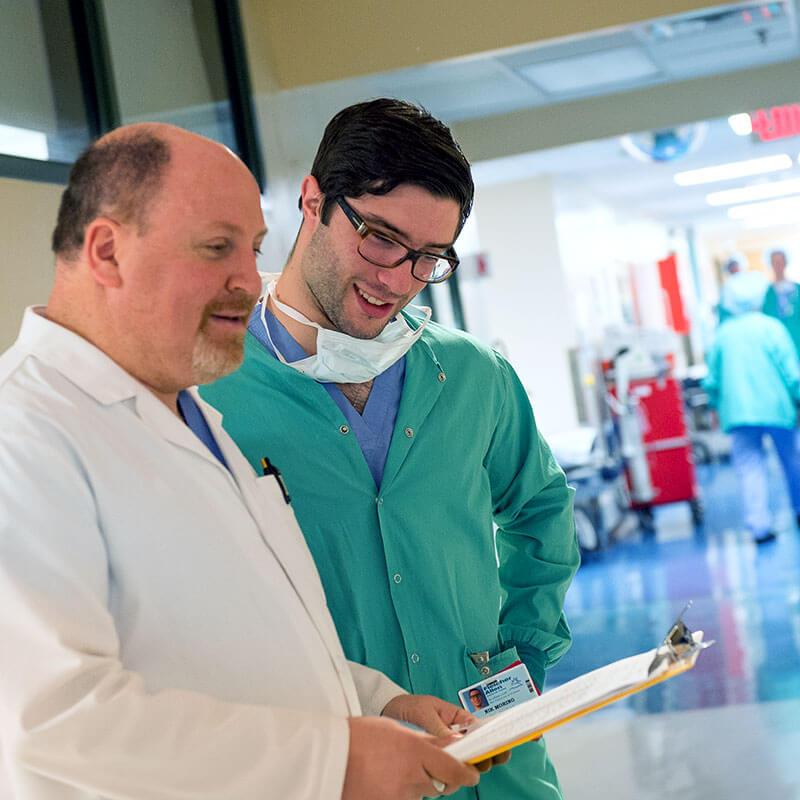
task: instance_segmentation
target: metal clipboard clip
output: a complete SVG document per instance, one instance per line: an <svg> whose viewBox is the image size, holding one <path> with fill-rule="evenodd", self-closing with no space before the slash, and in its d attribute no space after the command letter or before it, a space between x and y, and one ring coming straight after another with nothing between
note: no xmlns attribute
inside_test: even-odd
<svg viewBox="0 0 800 800"><path fill-rule="evenodd" d="M713 640L707 642L702 640L702 633L694 634L688 627L683 620L684 615L692 605L692 601L689 601L668 631L648 669L648 675L653 675L664 663L670 666L685 662L694 662L699 652L714 644Z"/></svg>

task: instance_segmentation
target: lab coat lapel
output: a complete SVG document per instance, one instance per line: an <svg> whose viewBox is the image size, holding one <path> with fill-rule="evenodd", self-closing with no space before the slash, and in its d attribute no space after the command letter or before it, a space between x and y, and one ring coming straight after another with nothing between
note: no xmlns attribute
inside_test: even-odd
<svg viewBox="0 0 800 800"><path fill-rule="evenodd" d="M213 464L228 475L228 470L216 459L206 446L184 421L171 412L162 401L145 389L143 389L136 394L136 406L137 412L142 421L166 440L177 446L190 451L199 457ZM194 398L198 403L202 404L195 390L190 390ZM207 408L203 407L203 411L208 419Z"/></svg>
<svg viewBox="0 0 800 800"><path fill-rule="evenodd" d="M290 506L286 504L274 477L257 478L239 449L222 427L222 415L195 394L229 466L242 497L251 515L257 523L263 542L280 564L328 650L335 668L340 677L342 687L352 714L358 713L360 707L358 698L353 689L352 682L338 635L328 609L319 573Z"/></svg>
<svg viewBox="0 0 800 800"><path fill-rule="evenodd" d="M411 348L406 356L406 369L403 390L381 485L382 489L388 487L395 478L412 447L432 408L439 398L447 375L423 337Z"/></svg>

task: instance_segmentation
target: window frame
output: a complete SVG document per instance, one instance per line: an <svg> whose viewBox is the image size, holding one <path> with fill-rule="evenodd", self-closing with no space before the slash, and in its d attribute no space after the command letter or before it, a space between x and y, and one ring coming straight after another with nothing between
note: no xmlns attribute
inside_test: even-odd
<svg viewBox="0 0 800 800"><path fill-rule="evenodd" d="M121 118L112 68L108 37L100 0L66 0L76 49L76 57L89 135L91 141L119 126ZM222 55L222 66L227 86L237 152L254 175L263 194L266 187L266 176L251 88L240 9L238 0L212 0ZM66 184L72 163L55 160L42 161L0 153L0 177L49 183ZM45 14L48 0L40 0L40 8Z"/></svg>

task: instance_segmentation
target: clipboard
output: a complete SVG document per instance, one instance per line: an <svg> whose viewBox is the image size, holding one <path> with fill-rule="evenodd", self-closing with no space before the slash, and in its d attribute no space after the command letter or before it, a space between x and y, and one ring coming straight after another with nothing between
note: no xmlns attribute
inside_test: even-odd
<svg viewBox="0 0 800 800"><path fill-rule="evenodd" d="M554 729L687 671L693 668L701 651L714 643L703 641L703 631L691 632L682 619L690 603L670 628L661 644L652 650L617 661L578 677L514 708L479 721L468 728L462 737L445 748L445 752L462 761L474 764L535 739Z"/></svg>

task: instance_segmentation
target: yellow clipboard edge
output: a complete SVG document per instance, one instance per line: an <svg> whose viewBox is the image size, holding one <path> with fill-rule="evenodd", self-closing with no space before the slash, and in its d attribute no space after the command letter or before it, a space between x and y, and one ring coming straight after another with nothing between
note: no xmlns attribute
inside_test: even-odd
<svg viewBox="0 0 800 800"><path fill-rule="evenodd" d="M696 659L691 659L684 662L678 662L660 675L633 686L619 693L550 723L514 741L483 754L469 759L466 763L474 765L511 749L519 745L539 738L548 732L556 728L611 704L625 697L637 693L693 668Z"/></svg>

